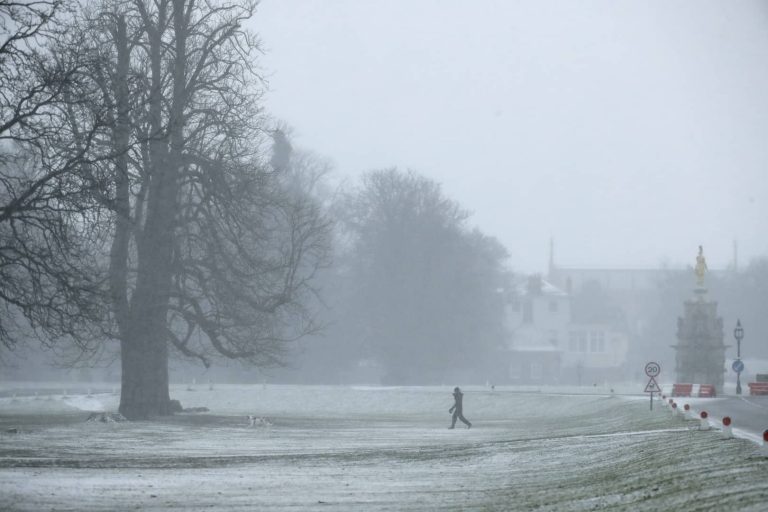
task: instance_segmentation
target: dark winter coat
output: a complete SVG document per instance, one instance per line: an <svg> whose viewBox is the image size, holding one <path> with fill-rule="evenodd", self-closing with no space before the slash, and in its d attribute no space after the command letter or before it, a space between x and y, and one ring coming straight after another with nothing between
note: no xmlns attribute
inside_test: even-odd
<svg viewBox="0 0 768 512"><path fill-rule="evenodd" d="M462 413L463 405L463 393L459 391L460 392L454 392L453 394L455 402L454 406L450 409L453 410L455 409L460 415Z"/></svg>

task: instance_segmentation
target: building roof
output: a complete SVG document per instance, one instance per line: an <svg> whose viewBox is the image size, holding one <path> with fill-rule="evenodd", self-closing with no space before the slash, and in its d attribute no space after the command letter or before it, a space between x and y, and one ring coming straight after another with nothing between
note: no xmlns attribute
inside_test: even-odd
<svg viewBox="0 0 768 512"><path fill-rule="evenodd" d="M532 276L525 281L517 283L516 287L517 295L521 297L532 295L539 295L562 297L566 297L569 295L565 291L539 276Z"/></svg>

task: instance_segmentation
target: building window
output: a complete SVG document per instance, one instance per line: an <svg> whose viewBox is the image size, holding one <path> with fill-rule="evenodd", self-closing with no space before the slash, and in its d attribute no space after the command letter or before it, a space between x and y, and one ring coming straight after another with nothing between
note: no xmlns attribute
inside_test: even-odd
<svg viewBox="0 0 768 512"><path fill-rule="evenodd" d="M557 346L558 344L558 331L556 330L550 330L549 333L549 341L552 345Z"/></svg>
<svg viewBox="0 0 768 512"><path fill-rule="evenodd" d="M581 331L583 332L579 332L579 351L582 352L587 352L587 336L586 332Z"/></svg>
<svg viewBox="0 0 768 512"><path fill-rule="evenodd" d="M597 352L598 348L598 339L597 332L593 331L591 332L590 333L590 352Z"/></svg>
<svg viewBox="0 0 768 512"><path fill-rule="evenodd" d="M532 362L530 365L530 378L533 380L538 380L542 379L543 375L543 367L541 363Z"/></svg>
<svg viewBox="0 0 768 512"><path fill-rule="evenodd" d="M526 301L523 306L523 322L528 324L533 323L533 306L532 301Z"/></svg>
<svg viewBox="0 0 768 512"><path fill-rule="evenodd" d="M569 351L574 352L578 351L578 344L577 333L574 331L570 331L569 334Z"/></svg>
<svg viewBox="0 0 768 512"><path fill-rule="evenodd" d="M605 335L603 331L598 332L598 351L602 353L603 352L605 352Z"/></svg>
<svg viewBox="0 0 768 512"><path fill-rule="evenodd" d="M556 300L550 300L549 303L549 311L554 313L558 311L559 304L558 303Z"/></svg>

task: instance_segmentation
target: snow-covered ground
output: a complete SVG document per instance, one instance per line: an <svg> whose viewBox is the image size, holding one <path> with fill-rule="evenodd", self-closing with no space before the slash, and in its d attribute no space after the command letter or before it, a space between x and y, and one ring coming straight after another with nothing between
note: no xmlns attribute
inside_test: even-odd
<svg viewBox="0 0 768 512"><path fill-rule="evenodd" d="M768 459L753 442L740 439L723 440L718 430L698 431L699 422L673 418L666 408L649 411L647 399L593 393L540 393L508 388L465 388L465 414L474 428L449 430L452 387L393 388L251 385L176 387L171 392L186 407L209 407L210 413L183 414L150 422L110 423L85 422L87 411L115 411L119 397L110 393L80 395L3 393L0 405L0 510L319 510L598 510L764 510L768 501ZM264 419L252 428L246 415Z"/></svg>

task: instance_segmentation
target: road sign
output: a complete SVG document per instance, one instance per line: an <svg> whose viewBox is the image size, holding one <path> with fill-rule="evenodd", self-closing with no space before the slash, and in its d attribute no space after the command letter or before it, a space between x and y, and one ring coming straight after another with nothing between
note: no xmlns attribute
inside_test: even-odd
<svg viewBox="0 0 768 512"><path fill-rule="evenodd" d="M742 361L737 359L737 360L733 361L732 366L733 371L737 373L741 373L744 369L744 365Z"/></svg>
<svg viewBox="0 0 768 512"><path fill-rule="evenodd" d="M662 392L661 391L661 389L656 381L654 377L650 377L650 378L645 388L645 392L656 393Z"/></svg>
<svg viewBox="0 0 768 512"><path fill-rule="evenodd" d="M648 362L645 367L645 371L646 375L652 378L657 377L660 373L660 366L658 363L654 362Z"/></svg>

